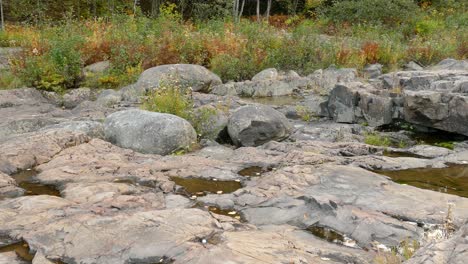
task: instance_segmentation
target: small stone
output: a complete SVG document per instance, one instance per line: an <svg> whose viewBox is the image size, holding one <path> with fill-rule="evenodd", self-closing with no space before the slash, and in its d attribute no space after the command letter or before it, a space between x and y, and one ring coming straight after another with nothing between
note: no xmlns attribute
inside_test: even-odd
<svg viewBox="0 0 468 264"><path fill-rule="evenodd" d="M227 213L229 214L227 215L235 215L236 213L236 211L232 211Z"/></svg>
<svg viewBox="0 0 468 264"><path fill-rule="evenodd" d="M197 199L197 197L198 196L194 195L189 198L193 199Z"/></svg>
<svg viewBox="0 0 468 264"><path fill-rule="evenodd" d="M207 240L206 239L202 239L201 242L202 244L206 244L207 242Z"/></svg>
<svg viewBox="0 0 468 264"><path fill-rule="evenodd" d="M224 193L222 192L224 191L218 191L215 193L220 194Z"/></svg>
<svg viewBox="0 0 468 264"><path fill-rule="evenodd" d="M236 216L233 218L240 220L242 218L240 216Z"/></svg>
<svg viewBox="0 0 468 264"><path fill-rule="evenodd" d="M211 180L215 181L219 181L215 178Z"/></svg>
<svg viewBox="0 0 468 264"><path fill-rule="evenodd" d="M237 182L240 182L240 180L238 179L234 180Z"/></svg>

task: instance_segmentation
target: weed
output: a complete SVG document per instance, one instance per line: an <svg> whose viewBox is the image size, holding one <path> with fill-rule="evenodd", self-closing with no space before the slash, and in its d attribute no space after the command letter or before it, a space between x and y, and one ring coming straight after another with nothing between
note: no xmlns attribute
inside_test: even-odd
<svg viewBox="0 0 468 264"><path fill-rule="evenodd" d="M191 91L189 88L185 88L180 85L176 83L166 82L161 82L158 88L149 93L146 99L143 103L142 108L149 111L172 114L178 116L187 120L190 120L193 112L193 103L191 99Z"/></svg>
<svg viewBox="0 0 468 264"><path fill-rule="evenodd" d="M456 143L452 142L437 142L439 143L435 143L434 145L440 147L446 148L452 150L454 149L454 144Z"/></svg>
<svg viewBox="0 0 468 264"><path fill-rule="evenodd" d="M390 146L391 142L389 138L385 136L382 136L376 133L366 133L365 136L364 142L369 145L380 146L386 147Z"/></svg>
<svg viewBox="0 0 468 264"><path fill-rule="evenodd" d="M296 111L298 115L302 120L306 122L310 122L311 121L313 117L313 113L306 107L301 105L297 105L299 106L296 106Z"/></svg>

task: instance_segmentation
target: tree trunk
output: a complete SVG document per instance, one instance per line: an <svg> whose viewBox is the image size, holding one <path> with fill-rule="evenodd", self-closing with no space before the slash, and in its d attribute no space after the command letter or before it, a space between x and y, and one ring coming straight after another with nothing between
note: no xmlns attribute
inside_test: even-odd
<svg viewBox="0 0 468 264"><path fill-rule="evenodd" d="M300 0L294 0L293 9L293 15L296 15L297 13L298 1Z"/></svg>
<svg viewBox="0 0 468 264"><path fill-rule="evenodd" d="M238 22L240 21L242 16L245 4L245 0L243 0L242 3L241 8L238 15Z"/></svg>
<svg viewBox="0 0 468 264"><path fill-rule="evenodd" d="M238 16L238 10L239 4L239 0L234 0L233 9L233 14L234 22L237 22Z"/></svg>
<svg viewBox="0 0 468 264"><path fill-rule="evenodd" d="M138 2L138 0L134 0L133 5L133 14L135 15L136 14L136 10Z"/></svg>
<svg viewBox="0 0 468 264"><path fill-rule="evenodd" d="M3 2L4 1L0 0L0 21L1 27L0 25L0 30L4 31L5 29L4 19L3 6Z"/></svg>
<svg viewBox="0 0 468 264"><path fill-rule="evenodd" d="M151 16L153 17L157 17L159 13L160 3L161 5L161 0L152 0L151 3Z"/></svg>
<svg viewBox="0 0 468 264"><path fill-rule="evenodd" d="M268 0L267 5L266 17L267 23L269 23L269 19L271 10L272 0Z"/></svg>
<svg viewBox="0 0 468 264"><path fill-rule="evenodd" d="M257 13L257 22L260 22L260 0L257 0L256 15Z"/></svg>

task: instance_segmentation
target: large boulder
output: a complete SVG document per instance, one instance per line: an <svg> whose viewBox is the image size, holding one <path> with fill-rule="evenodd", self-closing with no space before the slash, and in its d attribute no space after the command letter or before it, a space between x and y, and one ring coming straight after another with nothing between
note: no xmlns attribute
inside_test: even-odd
<svg viewBox="0 0 468 264"><path fill-rule="evenodd" d="M336 84L341 83L353 82L357 80L358 73L356 69L348 68L339 69L332 65L326 69L320 69L306 77L310 80L311 84L310 85L312 89L323 95L327 94L334 88Z"/></svg>
<svg viewBox="0 0 468 264"><path fill-rule="evenodd" d="M404 100L404 112L405 120L412 123L435 128L446 131L462 134L468 136L468 94L462 94L450 93L439 91L405 91Z"/></svg>
<svg viewBox="0 0 468 264"><path fill-rule="evenodd" d="M143 153L148 153L166 155L171 153L177 150L189 147L197 138L195 131L189 122L179 117L170 114L158 113L135 109L131 109L114 113L108 116L105 122L104 127L105 136L107 140L114 144L124 148L128 148Z"/></svg>
<svg viewBox="0 0 468 264"><path fill-rule="evenodd" d="M260 105L255 105L251 106L245 106L240 108L233 113L228 122L228 133L235 144L243 146L258 146L272 140L280 141L286 138L290 135L292 129L290 123L284 115L271 107Z"/></svg>
<svg viewBox="0 0 468 264"><path fill-rule="evenodd" d="M242 97L266 97L285 96L294 94L296 92L309 86L310 81L308 78L299 76L296 72L292 71L288 72L279 72L273 68L262 70L250 80L239 82L231 82L224 84L215 86L212 91L212 93L220 96L235 95Z"/></svg>
<svg viewBox="0 0 468 264"><path fill-rule="evenodd" d="M328 104L328 110L331 118L335 121L341 123L354 123L365 122L372 126L379 126L392 123L393 118L393 103L392 98L389 97L388 94L382 93L370 85L366 85L355 81L354 83L338 84L335 87L330 93Z"/></svg>
<svg viewBox="0 0 468 264"><path fill-rule="evenodd" d="M148 91L159 88L159 86L165 82L172 83L174 82L184 87L190 87L193 91L200 92L209 92L213 86L218 85L222 83L221 79L215 74L204 67L199 65L183 64L172 64L168 65L162 65L145 70L140 76L137 82L132 88L140 95Z"/></svg>

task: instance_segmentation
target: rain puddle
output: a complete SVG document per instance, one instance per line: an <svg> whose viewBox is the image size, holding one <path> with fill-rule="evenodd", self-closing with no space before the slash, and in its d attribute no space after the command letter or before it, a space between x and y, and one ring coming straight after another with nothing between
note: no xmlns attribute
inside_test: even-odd
<svg viewBox="0 0 468 264"><path fill-rule="evenodd" d="M260 104L267 105L280 106L295 105L302 100L302 98L295 96L275 96L271 97L253 97L251 98L247 97L243 97L242 100L247 102Z"/></svg>
<svg viewBox="0 0 468 264"><path fill-rule="evenodd" d="M35 256L30 253L30 249L29 246L26 242L22 241L20 241L20 242L5 246L0 247L0 253L13 252L15 252L17 256L23 260L28 262L31 263L34 257Z"/></svg>
<svg viewBox="0 0 468 264"><path fill-rule="evenodd" d="M388 176L397 183L411 185L420 188L446 193L452 194L464 197L468 197L468 165L454 165L452 164L445 168L424 168L393 171L374 171L377 173Z"/></svg>
<svg viewBox="0 0 468 264"><path fill-rule="evenodd" d="M262 175L262 174L266 172L271 171L271 169L266 169L262 167L258 166L251 166L253 167L248 167L243 169L238 172L239 175L246 177L258 177Z"/></svg>
<svg viewBox="0 0 468 264"><path fill-rule="evenodd" d="M408 157L412 158L427 159L427 157L426 157L412 153L401 151L389 151L385 150L383 153L383 156L390 157L398 158L399 157Z"/></svg>
<svg viewBox="0 0 468 264"><path fill-rule="evenodd" d="M19 186L25 190L25 195L29 196L34 195L43 195L60 196L60 192L56 188L55 186L51 185L42 184L38 182L38 181L34 179L38 172L34 170L27 170L19 172L11 176L15 179Z"/></svg>
<svg viewBox="0 0 468 264"><path fill-rule="evenodd" d="M227 216L238 220L242 222L244 222L244 220L242 216L241 216L239 212L232 209L220 209L219 207L213 206L207 206L208 211L209 211L215 214Z"/></svg>
<svg viewBox="0 0 468 264"><path fill-rule="evenodd" d="M219 181L215 179L186 178L175 177L171 177L171 180L175 182L178 185L184 187L184 194L192 198L195 198L199 196L204 196L208 194L218 194L231 193L243 187L240 181Z"/></svg>
<svg viewBox="0 0 468 264"><path fill-rule="evenodd" d="M337 232L332 229L324 227L317 225L313 225L309 227L305 230L311 233L315 236L325 240L329 242L355 248L357 247L357 242L348 237Z"/></svg>

